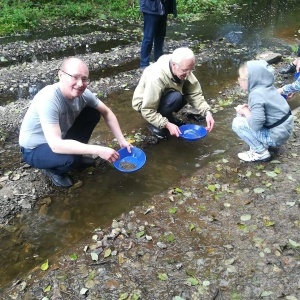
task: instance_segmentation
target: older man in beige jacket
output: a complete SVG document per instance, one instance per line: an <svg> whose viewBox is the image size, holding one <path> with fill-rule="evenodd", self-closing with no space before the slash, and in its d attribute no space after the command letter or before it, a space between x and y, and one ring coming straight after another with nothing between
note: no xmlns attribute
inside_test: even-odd
<svg viewBox="0 0 300 300"><path fill-rule="evenodd" d="M202 94L202 90L199 82L193 73L195 66L195 57L193 51L185 47L176 49L172 54L162 56L154 63L145 69L139 82L134 92L132 103L133 108L137 111L141 113L144 118L148 123L148 127L153 134L160 138L166 138L168 134L179 136L181 132L179 126L183 124L180 120L176 119L173 113L177 112L181 109L188 103L194 108L198 110L200 114L206 117L207 126L206 129L210 132L213 128L214 124L214 120L208 104L205 100Z"/></svg>

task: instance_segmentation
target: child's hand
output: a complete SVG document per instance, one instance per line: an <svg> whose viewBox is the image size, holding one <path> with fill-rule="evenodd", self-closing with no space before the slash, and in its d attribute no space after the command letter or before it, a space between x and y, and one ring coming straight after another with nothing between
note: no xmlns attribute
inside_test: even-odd
<svg viewBox="0 0 300 300"><path fill-rule="evenodd" d="M289 100L293 97L295 93L292 93L287 95L287 100Z"/></svg>
<svg viewBox="0 0 300 300"><path fill-rule="evenodd" d="M283 94L283 88L281 87L282 88L278 88L277 91L281 94Z"/></svg>
<svg viewBox="0 0 300 300"><path fill-rule="evenodd" d="M239 105L236 107L235 107L237 114L238 114L247 118L251 115L251 112L249 108L248 104L242 104L244 105Z"/></svg>

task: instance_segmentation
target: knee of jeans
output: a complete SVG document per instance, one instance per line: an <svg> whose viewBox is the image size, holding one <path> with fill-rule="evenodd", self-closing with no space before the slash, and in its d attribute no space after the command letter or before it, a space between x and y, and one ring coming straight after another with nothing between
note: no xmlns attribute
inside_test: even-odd
<svg viewBox="0 0 300 300"><path fill-rule="evenodd" d="M178 101L182 102L183 98L181 93L176 91L173 91L172 93L174 98L176 102L180 102Z"/></svg>
<svg viewBox="0 0 300 300"><path fill-rule="evenodd" d="M239 128L241 127L241 122L240 118L237 117L233 119L232 124L232 130L236 132L238 129Z"/></svg>

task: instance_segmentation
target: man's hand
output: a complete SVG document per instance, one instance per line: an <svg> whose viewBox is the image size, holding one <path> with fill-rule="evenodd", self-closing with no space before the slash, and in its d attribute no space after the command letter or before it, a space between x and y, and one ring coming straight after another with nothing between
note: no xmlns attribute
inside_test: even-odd
<svg viewBox="0 0 300 300"><path fill-rule="evenodd" d="M119 159L119 154L113 149L108 147L100 146L99 147L98 156L102 158L103 159L107 160L108 162L112 163Z"/></svg>
<svg viewBox="0 0 300 300"><path fill-rule="evenodd" d="M211 132L212 128L213 129L215 121L214 120L211 112L209 110L206 114L206 120L207 124L206 129L208 132Z"/></svg>
<svg viewBox="0 0 300 300"><path fill-rule="evenodd" d="M299 72L300 70L300 57L296 58L296 62L295 60L296 64L295 62L296 68L296 72Z"/></svg>
<svg viewBox="0 0 300 300"><path fill-rule="evenodd" d="M178 126L172 123L168 122L165 127L169 130L170 134L171 135L175 135L176 137L180 137L178 136L182 133L181 132Z"/></svg>
<svg viewBox="0 0 300 300"><path fill-rule="evenodd" d="M131 149L132 145L127 141L124 139L125 140L121 142L120 145L121 148L127 148L127 150L130 154L131 153Z"/></svg>

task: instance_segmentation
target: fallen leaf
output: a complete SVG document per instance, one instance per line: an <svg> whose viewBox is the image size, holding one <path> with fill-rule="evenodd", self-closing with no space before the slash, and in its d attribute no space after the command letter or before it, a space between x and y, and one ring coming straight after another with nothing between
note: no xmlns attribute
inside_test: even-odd
<svg viewBox="0 0 300 300"><path fill-rule="evenodd" d="M243 215L240 217L241 221L246 221L251 220L251 215L247 214L245 215Z"/></svg>
<svg viewBox="0 0 300 300"><path fill-rule="evenodd" d="M51 290L51 286L49 284L44 290L44 292L49 292Z"/></svg>
<svg viewBox="0 0 300 300"><path fill-rule="evenodd" d="M204 285L202 286L209 286L210 285L210 281L206 280L204 280L202 284Z"/></svg>
<svg viewBox="0 0 300 300"><path fill-rule="evenodd" d="M273 178L277 176L277 173L273 171L266 171L266 175Z"/></svg>
<svg viewBox="0 0 300 300"><path fill-rule="evenodd" d="M105 250L104 254L104 258L109 257L111 255L112 251L109 247L108 249Z"/></svg>
<svg viewBox="0 0 300 300"><path fill-rule="evenodd" d="M264 192L265 190L262 188L256 188L252 191L255 191L253 192L259 194Z"/></svg>
<svg viewBox="0 0 300 300"><path fill-rule="evenodd" d="M191 230L195 229L195 225L193 224L189 224L189 231L193 231Z"/></svg>
<svg viewBox="0 0 300 300"><path fill-rule="evenodd" d="M164 281L168 280L168 275L165 273L158 273L157 277L158 277L159 280Z"/></svg>
<svg viewBox="0 0 300 300"><path fill-rule="evenodd" d="M194 286L199 284L199 281L195 278L190 277L190 278L187 279L187 284L190 286Z"/></svg>
<svg viewBox="0 0 300 300"><path fill-rule="evenodd" d="M297 242L290 239L289 238L289 243L294 247L300 247L300 243Z"/></svg>
<svg viewBox="0 0 300 300"><path fill-rule="evenodd" d="M84 288L81 288L80 293L80 295L85 295L87 293L88 289Z"/></svg>
<svg viewBox="0 0 300 300"><path fill-rule="evenodd" d="M260 296L263 297L265 297L269 296L273 294L273 292L269 291L265 291L263 292L262 292Z"/></svg>
<svg viewBox="0 0 300 300"><path fill-rule="evenodd" d="M74 253L70 255L70 259L73 260L77 260L78 256L77 258L77 255Z"/></svg>
<svg viewBox="0 0 300 300"><path fill-rule="evenodd" d="M49 267L48 260L47 258L46 262L41 265L41 270L46 271Z"/></svg>
<svg viewBox="0 0 300 300"><path fill-rule="evenodd" d="M98 254L93 252L92 251L91 256L92 260L97 261L98 261Z"/></svg>
<svg viewBox="0 0 300 300"><path fill-rule="evenodd" d="M175 214L177 212L177 208L175 207L171 208L169 210L170 215L171 214Z"/></svg>

